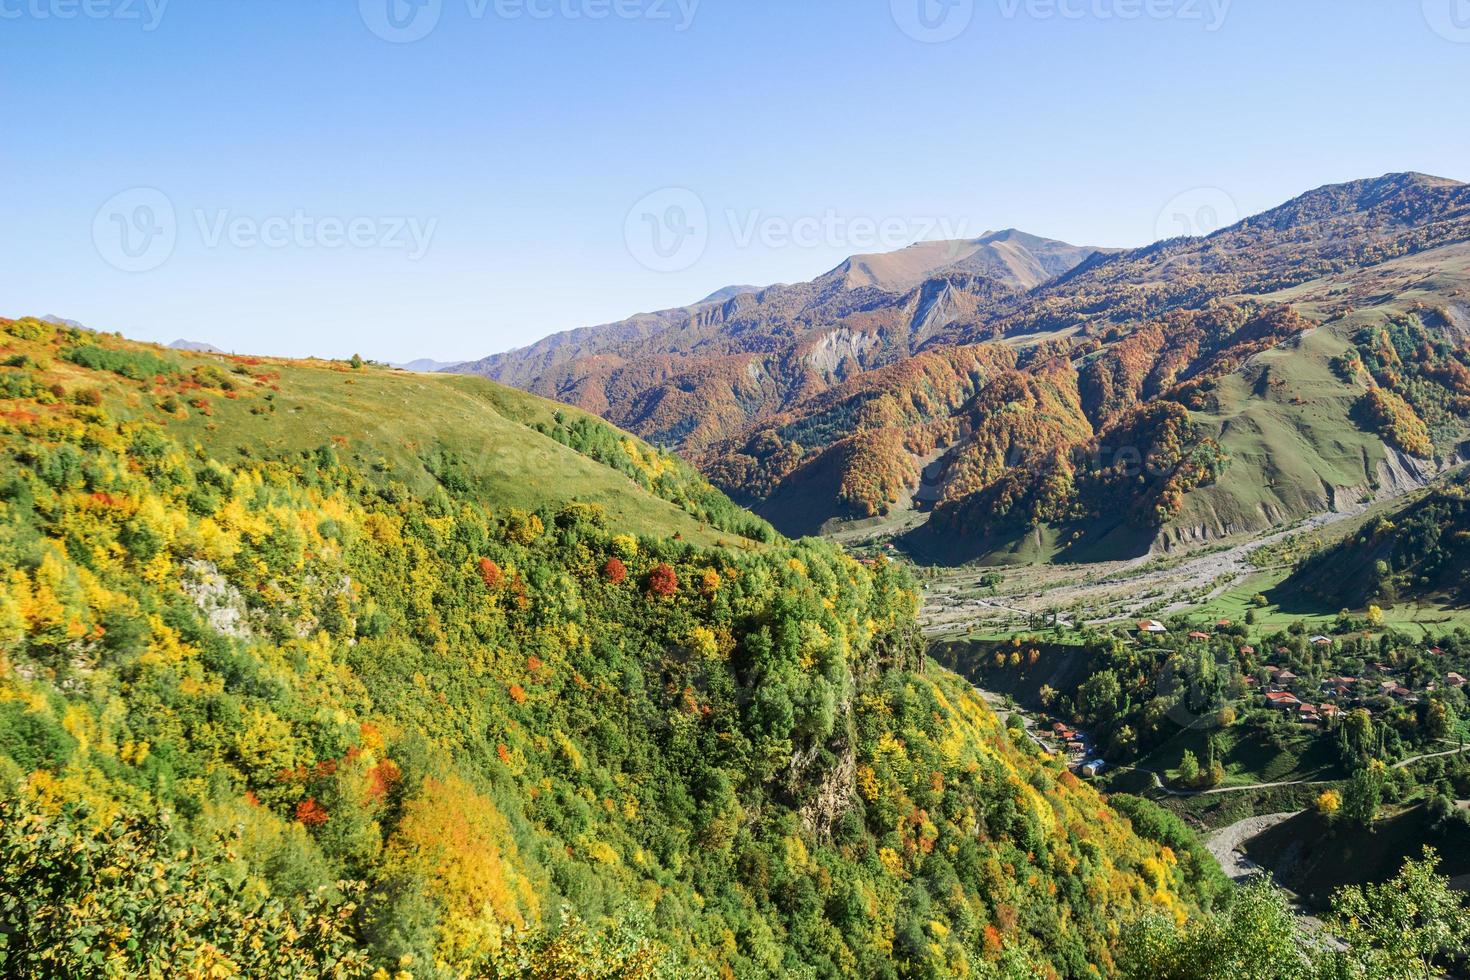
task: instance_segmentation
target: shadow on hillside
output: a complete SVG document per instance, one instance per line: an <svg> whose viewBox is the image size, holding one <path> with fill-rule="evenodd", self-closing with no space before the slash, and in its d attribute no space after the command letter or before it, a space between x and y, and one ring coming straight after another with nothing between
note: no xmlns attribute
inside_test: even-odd
<svg viewBox="0 0 1470 980"><path fill-rule="evenodd" d="M1281 883L1294 890L1318 910L1325 908L1333 891L1344 885L1387 881L1397 873L1407 859L1419 857L1424 843L1435 847L1442 860L1438 873L1452 878L1470 872L1470 832L1461 825L1437 831L1426 807L1421 804L1378 822L1370 833L1342 825L1331 826L1310 809L1248 841L1245 848L1247 856L1273 871Z"/></svg>
<svg viewBox="0 0 1470 980"><path fill-rule="evenodd" d="M998 566L1024 564L1082 564L1140 558L1150 553L1156 536L1155 530L1135 527L1125 522L1092 521L1055 527L1043 527L982 535L955 534L926 523L898 539L898 544L917 564L929 566L955 566L974 562Z"/></svg>

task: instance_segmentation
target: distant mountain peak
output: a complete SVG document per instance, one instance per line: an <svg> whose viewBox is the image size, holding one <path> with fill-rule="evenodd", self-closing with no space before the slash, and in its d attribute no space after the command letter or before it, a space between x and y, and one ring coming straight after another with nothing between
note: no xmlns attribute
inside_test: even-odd
<svg viewBox="0 0 1470 980"><path fill-rule="evenodd" d="M193 341L185 339L177 339L169 345L170 349L194 352L222 354L226 352L215 346L204 342Z"/></svg>
<svg viewBox="0 0 1470 980"><path fill-rule="evenodd" d="M428 358L420 358L409 362L392 364L389 366L406 371L424 373L434 373L443 372L458 366L462 362L443 362Z"/></svg>
<svg viewBox="0 0 1470 980"><path fill-rule="evenodd" d="M723 302L741 295L760 292L764 287L749 285L730 285L717 290L700 300L694 305L701 305L713 302Z"/></svg>
<svg viewBox="0 0 1470 980"><path fill-rule="evenodd" d="M977 238L918 242L896 251L853 255L822 278L837 277L849 288L872 287L895 293L907 292L926 280L952 271L983 275L1023 292L1065 273L1101 250L1095 247L1073 245L1008 228L998 231L988 231Z"/></svg>

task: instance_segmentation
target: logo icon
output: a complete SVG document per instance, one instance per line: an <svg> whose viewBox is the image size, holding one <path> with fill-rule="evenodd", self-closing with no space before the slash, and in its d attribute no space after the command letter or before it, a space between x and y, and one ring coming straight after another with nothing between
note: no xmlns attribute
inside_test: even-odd
<svg viewBox="0 0 1470 980"><path fill-rule="evenodd" d="M969 26L973 18L975 9L974 0L890 0L892 16L899 29L911 38L924 43L942 43L959 37Z"/></svg>
<svg viewBox="0 0 1470 980"><path fill-rule="evenodd" d="M92 229L94 244L104 261L123 272L135 273L150 271L163 265L172 256L177 240L177 219L172 201L162 192L153 188L133 188L117 194L103 205L95 215Z"/></svg>
<svg viewBox="0 0 1470 980"><path fill-rule="evenodd" d="M411 43L422 39L434 30L438 23L442 12L442 0L359 0L359 9L363 22L374 35L391 43Z"/></svg>
<svg viewBox="0 0 1470 980"><path fill-rule="evenodd" d="M709 225L706 207L697 194L685 188L666 188L654 192L639 200L628 213L625 223L625 241L631 255L644 267L656 272L678 272L690 268L698 262L707 248L709 237Z"/></svg>
<svg viewBox="0 0 1470 980"><path fill-rule="evenodd" d="M1177 195L1161 210L1156 221L1154 236L1155 241L1184 237L1205 237L1240 221L1239 206L1225 190L1213 187L1202 187L1188 190Z"/></svg>
<svg viewBox="0 0 1470 980"><path fill-rule="evenodd" d="M1423 10L1426 21L1432 30L1444 39L1457 43L1470 43L1470 0L1423 0Z"/></svg>

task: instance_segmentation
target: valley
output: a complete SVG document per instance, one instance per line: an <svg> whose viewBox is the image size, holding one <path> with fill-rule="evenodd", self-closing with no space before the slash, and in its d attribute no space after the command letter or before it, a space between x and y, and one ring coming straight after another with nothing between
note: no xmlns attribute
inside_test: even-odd
<svg viewBox="0 0 1470 980"><path fill-rule="evenodd" d="M529 348L458 367L575 403L684 454L732 496L792 535L823 533L846 541L893 533L898 547L926 564L1123 561L1265 532L1419 486L1470 454L1470 375L1463 359L1470 291L1470 187L1413 173L1317 189L1204 239L1179 239L1136 250L1081 249L1011 231L964 243L930 243L884 257L858 256L816 280L560 335ZM1027 273L1008 261L949 261L973 249L992 257L1003 246L1025 250Z"/></svg>
<svg viewBox="0 0 1470 980"><path fill-rule="evenodd" d="M1395 849L1333 886L1382 880L1426 843L1457 852L1467 831L1447 815L1470 793L1470 768L1452 742L1470 734L1465 696L1423 671L1462 669L1470 608L1457 583L1470 551L1459 504L1470 447L1470 187L1410 173L1318 189L1203 239L1178 239L1138 250L1078 249L1011 231L968 243L930 243L887 256L857 256L817 280L580 332L461 368L571 400L680 451L721 487L789 535L821 535L870 563L903 565L922 590L918 621L933 658L971 680L1021 739L1113 792L1143 794L1206 834L1228 829L1217 850L1228 872L1257 857L1294 891L1305 879L1265 842L1316 812L1319 837L1345 846L1382 824ZM1343 647L1349 669L1403 695L1344 688L1318 704L1324 653ZM1355 755L1332 746L1349 719L1381 740ZM1334 807L1368 793L1371 810L1340 821ZM1075 729L1071 750L1049 737L1051 727ZM1325 913L1330 889L1301 886ZM1099 708L1100 684L1123 688ZM1397 671L1401 660L1421 672L1409 681ZM1302 710L1283 725L1278 706Z"/></svg>
<svg viewBox="0 0 1470 980"><path fill-rule="evenodd" d="M703 3L698 0L365 0L331 3L0 0L5 236L0 313L0 980L1470 980L1470 100L1470 0L1334 3L1329 0L903 0Z"/></svg>

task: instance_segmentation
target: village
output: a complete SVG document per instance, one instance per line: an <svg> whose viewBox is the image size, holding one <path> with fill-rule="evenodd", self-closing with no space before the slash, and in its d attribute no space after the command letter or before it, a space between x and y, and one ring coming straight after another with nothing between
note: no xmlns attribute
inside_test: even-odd
<svg viewBox="0 0 1470 980"><path fill-rule="evenodd" d="M1437 677L1422 670L1411 672L1403 666L1367 660L1356 674L1335 673L1325 677L1315 677L1322 671L1300 666L1305 673L1271 662L1257 664L1258 650L1246 642L1236 647L1244 687L1261 695L1253 701L1290 717L1306 728L1329 727L1347 710L1360 709L1372 717L1396 704L1409 709L1440 692L1464 690L1467 677L1451 669ZM1340 645L1334 638L1320 634L1307 637L1306 644L1314 653L1314 667L1333 662ZM1215 635L1194 629L1185 634L1191 644L1209 643L1233 626L1230 620L1218 620ZM1139 636L1160 638L1170 636L1169 628L1157 620L1142 620L1136 625ZM1280 645L1275 648L1275 660L1288 664L1297 653L1290 646ZM1442 662L1446 652L1436 645L1423 649L1424 658L1432 662Z"/></svg>
<svg viewBox="0 0 1470 980"><path fill-rule="evenodd" d="M1296 628L1258 637L1247 627L1222 619L1206 625L1175 616L1168 624L1149 618L1093 639L1097 653L1085 656L1090 680L1047 696L1042 682L1051 669L1031 656L980 659L999 668L992 681L1026 702L1025 711L1015 709L1015 697L1009 697L1011 727L1021 729L1040 750L1063 761L1074 774L1088 779L1134 767L1171 730L1147 719L1165 714L1186 727L1232 732L1297 752L1324 735L1342 738L1359 731L1370 731L1389 759L1406 757L1437 742L1453 742L1467 713L1465 648L1455 637L1442 642L1453 649L1360 629L1336 630L1336 637ZM1121 687L1112 701L1094 696L1089 687L1100 673L1113 675ZM1249 765L1217 777L1233 784L1252 781ZM1170 782L1175 763L1166 756L1158 773ZM1129 732L1152 732L1146 742ZM1184 789L1207 784L1190 780Z"/></svg>

